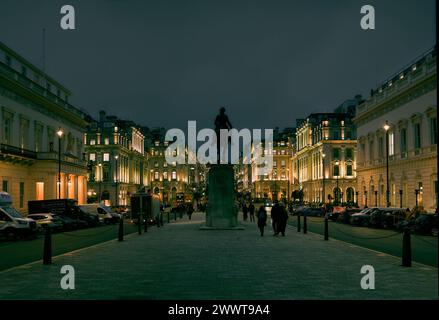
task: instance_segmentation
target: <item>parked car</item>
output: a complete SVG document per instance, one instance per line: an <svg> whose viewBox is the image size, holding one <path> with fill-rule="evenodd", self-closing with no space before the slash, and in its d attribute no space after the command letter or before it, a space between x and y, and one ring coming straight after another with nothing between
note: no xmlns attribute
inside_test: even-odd
<svg viewBox="0 0 439 320"><path fill-rule="evenodd" d="M351 222L351 216L362 211L361 209L349 207L346 207L339 215L336 221L339 222L346 224L350 224Z"/></svg>
<svg viewBox="0 0 439 320"><path fill-rule="evenodd" d="M363 226L369 226L370 220L370 216L373 211L377 209L378 208L373 207L371 208L366 208L359 212L360 213L355 213L351 215L351 219L350 221L352 225Z"/></svg>
<svg viewBox="0 0 439 320"><path fill-rule="evenodd" d="M337 221L338 218L343 211L344 213L345 208L340 206L335 206L331 208L331 211L330 211L326 214L327 218L333 221Z"/></svg>
<svg viewBox="0 0 439 320"><path fill-rule="evenodd" d="M303 208L295 212L303 216L307 216L320 217L324 216L325 214L324 208L320 207L303 207Z"/></svg>
<svg viewBox="0 0 439 320"><path fill-rule="evenodd" d="M18 237L31 236L35 235L37 229L37 225L35 221L29 218L26 218L12 206L12 198L8 193L4 192L0 192L0 234L5 236L9 239L15 239Z"/></svg>
<svg viewBox="0 0 439 320"><path fill-rule="evenodd" d="M87 227L88 226L86 222L82 220L77 219L73 219L64 215L57 215L57 216L62 222L63 226L63 230L68 231L74 230Z"/></svg>
<svg viewBox="0 0 439 320"><path fill-rule="evenodd" d="M61 231L63 228L63 223L61 219L57 216L50 213L40 213L36 214L31 214L27 217L36 221L37 225L40 230L43 229L49 228L53 231Z"/></svg>
<svg viewBox="0 0 439 320"><path fill-rule="evenodd" d="M406 210L399 208L378 208L371 213L370 218L369 224L374 227L381 228L395 228L399 222L405 220Z"/></svg>
<svg viewBox="0 0 439 320"><path fill-rule="evenodd" d="M415 219L413 227L413 231L416 233L426 235L432 235L437 236L438 234L438 215L436 214L422 214L417 218Z"/></svg>
<svg viewBox="0 0 439 320"><path fill-rule="evenodd" d="M80 205L79 208L83 211L89 214L97 214L99 218L99 221L101 221L107 224L113 223L113 224L118 222L120 218L120 214L116 213L111 210L111 208L101 204L83 204L85 205Z"/></svg>

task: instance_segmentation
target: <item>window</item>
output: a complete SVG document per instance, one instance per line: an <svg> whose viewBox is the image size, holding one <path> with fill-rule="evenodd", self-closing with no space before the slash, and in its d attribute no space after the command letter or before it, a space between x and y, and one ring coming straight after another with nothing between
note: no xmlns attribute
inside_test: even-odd
<svg viewBox="0 0 439 320"><path fill-rule="evenodd" d="M107 137L105 138L104 139L104 143L105 145L109 145L109 138Z"/></svg>
<svg viewBox="0 0 439 320"><path fill-rule="evenodd" d="M333 159L339 159L340 155L340 150L337 148L333 148Z"/></svg>
<svg viewBox="0 0 439 320"><path fill-rule="evenodd" d="M19 207L22 208L24 207L24 182L20 182L19 187Z"/></svg>
<svg viewBox="0 0 439 320"><path fill-rule="evenodd" d="M163 167L166 168L168 165L166 161L163 163Z"/></svg>
<svg viewBox="0 0 439 320"><path fill-rule="evenodd" d="M388 134L389 138L389 155L392 156L394 155L394 133L392 132Z"/></svg>
<svg viewBox="0 0 439 320"><path fill-rule="evenodd" d="M352 165L347 165L346 170L346 175L349 176L353 176L353 170Z"/></svg>
<svg viewBox="0 0 439 320"><path fill-rule="evenodd" d="M437 127L437 119L435 116L434 118L430 118L430 143L433 144L437 144L437 134L438 136Z"/></svg>
<svg viewBox="0 0 439 320"><path fill-rule="evenodd" d="M401 129L400 132L400 142L401 154L406 153L407 151L407 130L405 129Z"/></svg>
<svg viewBox="0 0 439 320"><path fill-rule="evenodd" d="M164 172L163 173L163 179L166 180L168 179L168 172L166 171Z"/></svg>
<svg viewBox="0 0 439 320"><path fill-rule="evenodd" d="M353 149L351 148L346 148L345 150L345 154L346 160L353 160Z"/></svg>
<svg viewBox="0 0 439 320"><path fill-rule="evenodd" d="M339 165L334 165L333 170L333 175L336 177L340 176L340 174Z"/></svg>
<svg viewBox="0 0 439 320"><path fill-rule="evenodd" d="M8 192L8 182L7 180L3 180L2 185L2 191L7 192Z"/></svg>
<svg viewBox="0 0 439 320"><path fill-rule="evenodd" d="M44 200L44 182L36 182L36 200Z"/></svg>
<svg viewBox="0 0 439 320"><path fill-rule="evenodd" d="M11 136L12 122L10 118L6 118L6 116L3 120L3 143L8 144L12 143L11 142Z"/></svg>
<svg viewBox="0 0 439 320"><path fill-rule="evenodd" d="M94 139L90 139L90 145L95 145L96 144L96 140Z"/></svg>
<svg viewBox="0 0 439 320"><path fill-rule="evenodd" d="M12 63L11 57L7 55L5 57L5 61L8 66L11 67Z"/></svg>
<svg viewBox="0 0 439 320"><path fill-rule="evenodd" d="M413 127L414 131L414 148L416 149L420 149L421 147L421 132L420 123L415 123Z"/></svg>
<svg viewBox="0 0 439 320"><path fill-rule="evenodd" d="M108 162L109 160L109 153L104 153L103 156L103 161Z"/></svg>
<svg viewBox="0 0 439 320"><path fill-rule="evenodd" d="M283 167L284 168L286 164L285 160L282 160L281 163L281 167Z"/></svg>
<svg viewBox="0 0 439 320"><path fill-rule="evenodd" d="M157 162L155 162L154 165L155 168L158 168L159 167L159 163Z"/></svg>
<svg viewBox="0 0 439 320"><path fill-rule="evenodd" d="M159 146L160 142L161 141L155 141L155 146Z"/></svg>
<svg viewBox="0 0 439 320"><path fill-rule="evenodd" d="M89 160L92 161L96 161L96 154L94 153L90 153L89 156Z"/></svg>
<svg viewBox="0 0 439 320"><path fill-rule="evenodd" d="M275 159L273 162L273 167L277 167L277 162Z"/></svg>
<svg viewBox="0 0 439 320"><path fill-rule="evenodd" d="M369 142L369 160L371 161L375 159L374 150L374 142L373 140Z"/></svg>
<svg viewBox="0 0 439 320"><path fill-rule="evenodd" d="M159 179L159 173L160 172L156 171L154 173L154 179L157 180Z"/></svg>
<svg viewBox="0 0 439 320"><path fill-rule="evenodd" d="M378 156L381 160L384 156L384 139L383 137L379 137L378 142Z"/></svg>
<svg viewBox="0 0 439 320"><path fill-rule="evenodd" d="M333 133L333 140L339 140L339 131L338 130L334 130Z"/></svg>
<svg viewBox="0 0 439 320"><path fill-rule="evenodd" d="M177 171L172 171L172 180L176 180L177 179L176 172Z"/></svg>

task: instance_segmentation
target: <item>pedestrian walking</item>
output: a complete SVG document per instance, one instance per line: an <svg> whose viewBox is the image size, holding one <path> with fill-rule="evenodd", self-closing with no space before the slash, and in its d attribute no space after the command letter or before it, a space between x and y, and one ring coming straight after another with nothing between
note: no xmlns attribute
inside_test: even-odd
<svg viewBox="0 0 439 320"><path fill-rule="evenodd" d="M247 221L248 213L248 209L245 202L244 201L242 208L243 216L243 220L246 221Z"/></svg>
<svg viewBox="0 0 439 320"><path fill-rule="evenodd" d="M191 217L194 211L193 205L191 204L189 204L188 207L187 214L190 221L191 219Z"/></svg>
<svg viewBox="0 0 439 320"><path fill-rule="evenodd" d="M259 227L261 237L263 237L264 233L264 229L266 225L267 217L267 213L264 207L265 206L260 206L257 216L258 220L257 225L258 223L258 229Z"/></svg>
<svg viewBox="0 0 439 320"><path fill-rule="evenodd" d="M250 221L253 222L255 221L255 216L254 218L255 211L255 207L253 203L251 202L248 208L250 217Z"/></svg>
<svg viewBox="0 0 439 320"><path fill-rule="evenodd" d="M282 236L285 236L285 232L288 219L288 213L285 207L286 206L281 205L279 206L278 221L277 228L277 232L282 234Z"/></svg>
<svg viewBox="0 0 439 320"><path fill-rule="evenodd" d="M271 210L271 216L273 232L274 232L273 236L277 236L279 233L279 225L278 227L280 212L280 206L277 199L276 201L275 199L274 204Z"/></svg>

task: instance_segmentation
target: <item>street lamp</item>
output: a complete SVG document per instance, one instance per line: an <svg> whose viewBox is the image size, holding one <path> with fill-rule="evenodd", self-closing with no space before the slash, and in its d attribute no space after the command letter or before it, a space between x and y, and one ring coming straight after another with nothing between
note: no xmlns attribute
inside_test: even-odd
<svg viewBox="0 0 439 320"><path fill-rule="evenodd" d="M387 120L386 121L384 127L384 129L386 133L386 206L389 207L390 207L390 198L389 179L389 134L388 132L390 128L390 126Z"/></svg>
<svg viewBox="0 0 439 320"><path fill-rule="evenodd" d="M118 157L120 156L116 155L114 156L115 160L115 192L115 205L118 206Z"/></svg>
<svg viewBox="0 0 439 320"><path fill-rule="evenodd" d="M365 189L364 193L365 199L365 207L367 207L367 199L368 201L367 196L367 192Z"/></svg>
<svg viewBox="0 0 439 320"><path fill-rule="evenodd" d="M99 176L99 196L98 198L100 204L101 202L102 194L101 190L102 180L102 164L100 163L98 164Z"/></svg>
<svg viewBox="0 0 439 320"><path fill-rule="evenodd" d="M326 157L325 153L322 153L322 203L325 204L325 165L325 157Z"/></svg>
<svg viewBox="0 0 439 320"><path fill-rule="evenodd" d="M285 169L287 170L287 203L291 202L290 201L290 170L289 168Z"/></svg>
<svg viewBox="0 0 439 320"><path fill-rule="evenodd" d="M61 199L61 140L64 133L61 127L60 127L56 133L59 139L58 140L59 144L58 147L58 199Z"/></svg>
<svg viewBox="0 0 439 320"><path fill-rule="evenodd" d="M337 160L335 163L335 164L337 167L336 184L336 198L335 196L337 204L339 203L339 179L340 169L339 164L341 163Z"/></svg>

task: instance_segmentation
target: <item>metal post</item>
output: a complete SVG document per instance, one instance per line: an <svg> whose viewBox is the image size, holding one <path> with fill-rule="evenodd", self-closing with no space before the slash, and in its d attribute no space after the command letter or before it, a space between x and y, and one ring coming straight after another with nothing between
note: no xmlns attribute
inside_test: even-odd
<svg viewBox="0 0 439 320"><path fill-rule="evenodd" d="M138 216L138 234L140 235L142 234L142 230L141 228L143 220L142 209L142 198L140 195L139 200L140 202L140 206Z"/></svg>
<svg viewBox="0 0 439 320"><path fill-rule="evenodd" d="M328 219L329 218L325 217L324 224L324 240L327 241L329 240Z"/></svg>
<svg viewBox="0 0 439 320"><path fill-rule="evenodd" d="M123 224L123 216L120 217L119 226L118 241L121 242L122 242L124 237Z"/></svg>
<svg viewBox="0 0 439 320"><path fill-rule="evenodd" d="M58 199L61 199L61 138L59 135L58 157Z"/></svg>
<svg viewBox="0 0 439 320"><path fill-rule="evenodd" d="M417 189L415 189L415 197L416 195L415 201L416 199L415 207L418 208L418 200L419 190Z"/></svg>
<svg viewBox="0 0 439 320"><path fill-rule="evenodd" d="M386 206L389 207L390 207L390 198L389 179L389 137L388 130L386 130Z"/></svg>
<svg viewBox="0 0 439 320"><path fill-rule="evenodd" d="M300 217L300 213L298 213L297 218L297 232L300 232L301 230L301 224Z"/></svg>
<svg viewBox="0 0 439 320"><path fill-rule="evenodd" d="M303 229L303 233L306 234L307 234L307 216L305 213L304 218Z"/></svg>
<svg viewBox="0 0 439 320"><path fill-rule="evenodd" d="M377 199L378 195L378 191L376 190L374 191L375 197L375 207L378 207L378 203Z"/></svg>
<svg viewBox="0 0 439 320"><path fill-rule="evenodd" d="M400 208L402 208L403 196L403 190L399 190L400 198Z"/></svg>

